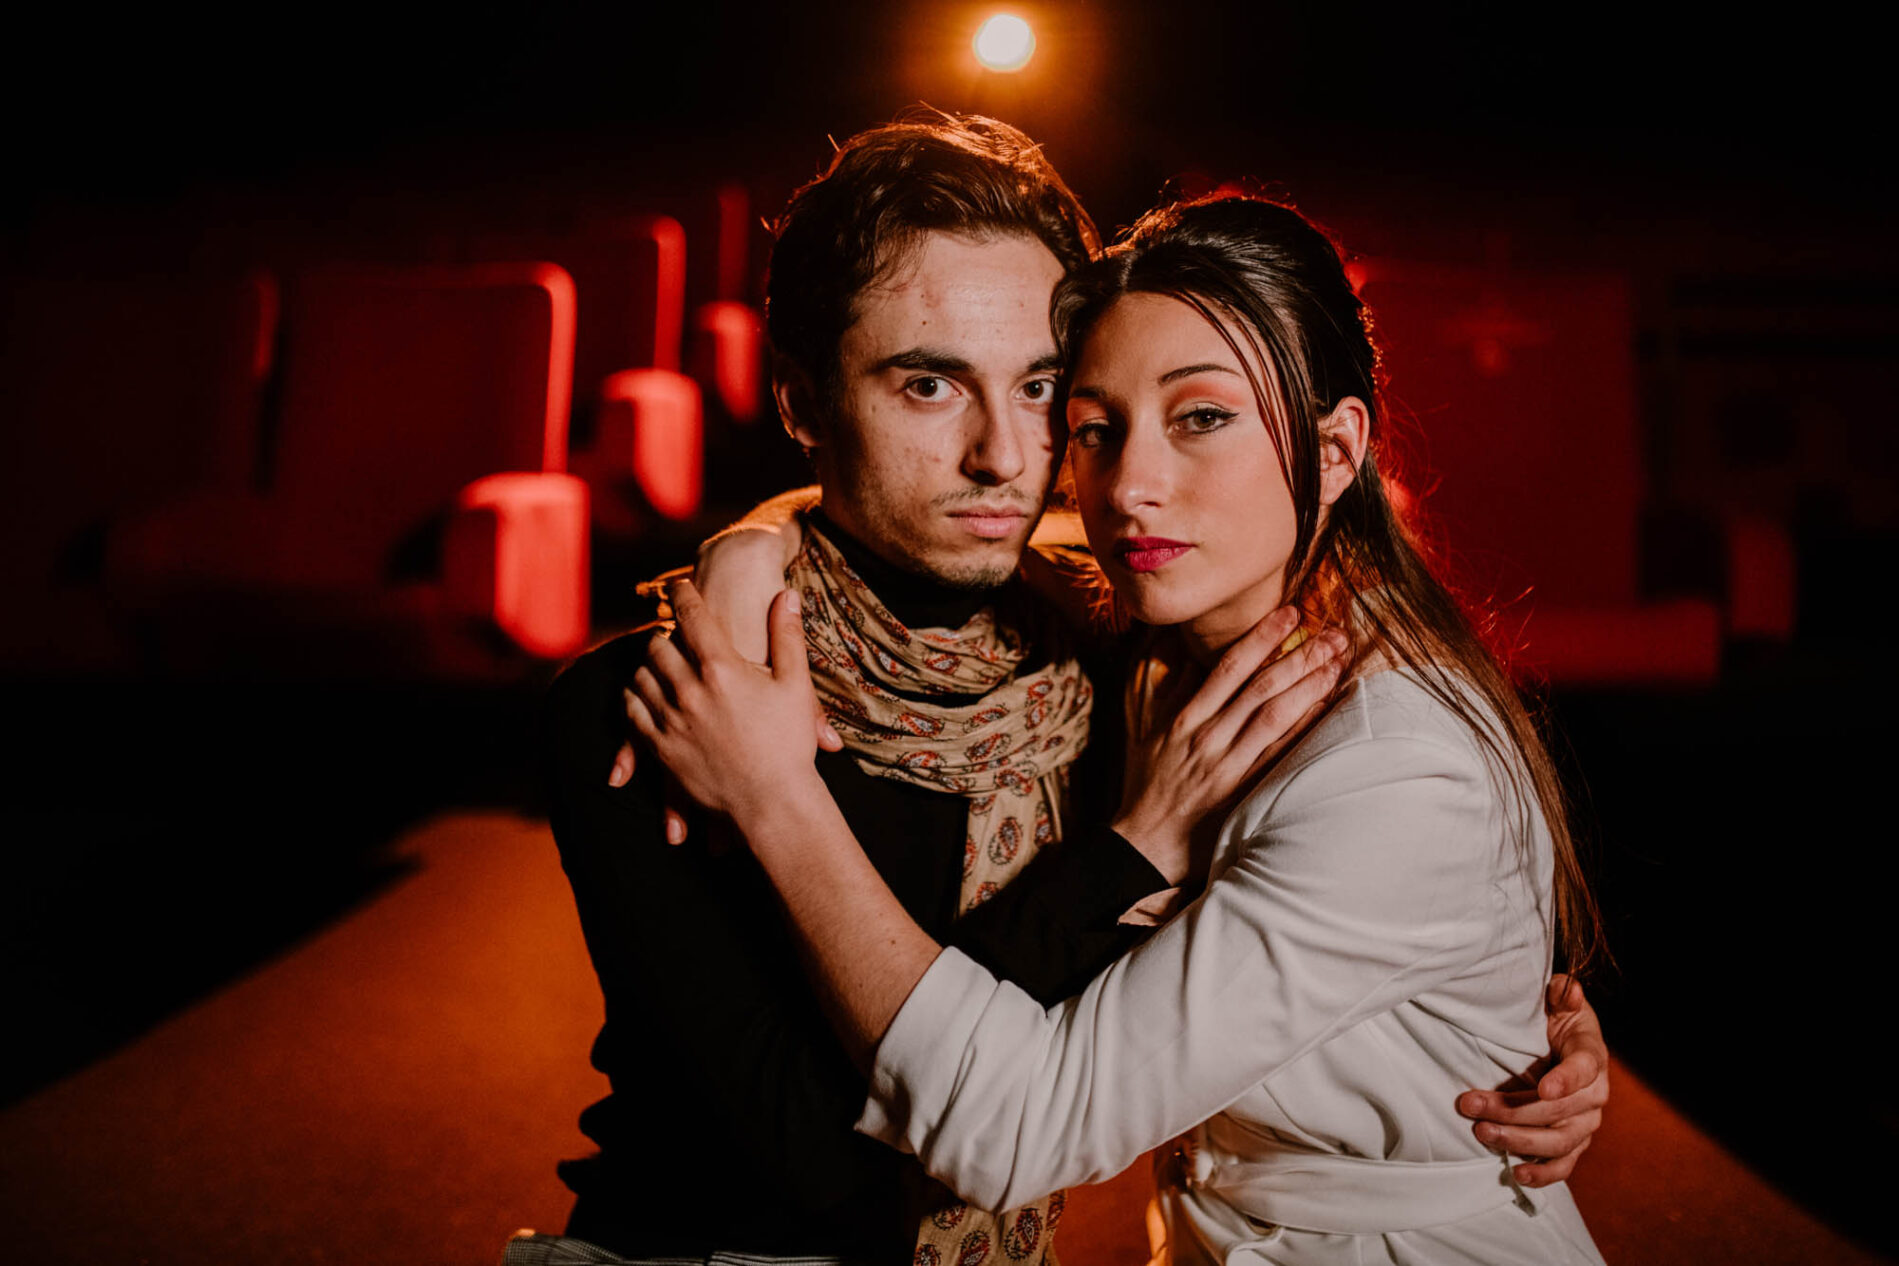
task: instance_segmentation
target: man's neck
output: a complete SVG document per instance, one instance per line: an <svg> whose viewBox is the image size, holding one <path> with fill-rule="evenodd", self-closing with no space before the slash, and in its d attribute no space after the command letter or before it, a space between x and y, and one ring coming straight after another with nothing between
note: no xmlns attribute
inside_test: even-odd
<svg viewBox="0 0 1899 1266"><path fill-rule="evenodd" d="M938 579L914 573L884 559L823 515L821 508L811 512L816 523L879 600L906 628L960 628L982 608L992 604L1009 587L972 589L949 586Z"/></svg>

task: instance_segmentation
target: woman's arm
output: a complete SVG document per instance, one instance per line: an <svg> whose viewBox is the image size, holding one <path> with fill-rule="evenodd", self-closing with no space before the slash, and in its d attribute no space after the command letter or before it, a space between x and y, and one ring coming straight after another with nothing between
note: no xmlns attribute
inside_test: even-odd
<svg viewBox="0 0 1899 1266"><path fill-rule="evenodd" d="M1219 1112L1278 1070L1342 1032L1460 976L1493 952L1502 912L1494 871L1500 830L1486 771L1476 755L1412 737L1356 737L1334 733L1329 748L1283 783L1269 805L1246 804L1228 865L1189 909L1062 1007L1045 1010L951 951L939 956L899 1010L877 1051L870 1101L859 1128L918 1155L927 1169L975 1203L996 1207L1117 1172L1142 1152ZM1526 904L1516 952L1484 969L1528 1000L1536 995L1542 960L1542 927Z"/></svg>
<svg viewBox="0 0 1899 1266"><path fill-rule="evenodd" d="M741 660L689 582L674 592L680 638L693 653L693 663L669 642L656 642L635 679L630 712L636 725L694 800L731 816L777 887L807 946L816 978L848 1047L865 1058L941 947L911 921L863 854L815 770L808 720L810 686L796 593L783 593L772 608L770 668L762 669ZM1270 630L1237 644L1183 714L1193 725L1175 724L1174 764L1164 765L1156 777L1171 784L1167 801L1185 813L1196 813L1227 798L1264 748L1276 742L1325 695L1334 678L1315 652L1260 668L1277 641ZM1221 759L1187 759L1219 749Z"/></svg>

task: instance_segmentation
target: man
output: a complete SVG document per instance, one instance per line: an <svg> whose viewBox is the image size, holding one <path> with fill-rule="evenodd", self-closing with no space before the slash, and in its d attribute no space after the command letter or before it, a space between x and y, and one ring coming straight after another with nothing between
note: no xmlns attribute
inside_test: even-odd
<svg viewBox="0 0 1899 1266"><path fill-rule="evenodd" d="M926 929L1047 1001L1066 997L1140 937L1121 917L1167 882L1124 840L1081 824L1106 821L1107 806L1087 803L1117 783L1117 705L1095 709L1088 672L1056 619L1014 580L1057 459L1049 412L1056 360L1046 314L1053 285L1098 246L1087 216L1026 136L994 121L945 117L871 130L842 146L828 172L792 198L773 253L768 313L780 416L815 462L822 499L798 566L814 668L848 748L819 754L820 770L859 840L906 909ZM742 848L665 848L665 811L654 761L618 787L607 779L625 732L621 690L640 666L645 640L633 636L582 657L550 695L548 747L553 824L606 999L607 1020L592 1054L614 1091L581 1118L600 1154L561 1168L579 1198L567 1234L626 1260L860 1262L1044 1261L1062 1197L999 1213L969 1209L922 1177L911 1160L853 1133L865 1088L806 985L768 885ZM1562 1174L1595 1124L1586 1111L1562 1136L1501 1140L1526 1155L1566 1154ZM1570 1013L1580 1055L1559 1080L1592 1083L1600 1054L1590 1015ZM1027 766L1035 786L1013 785L1000 808L997 784ZM1035 760L998 768L995 752L1028 753Z"/></svg>

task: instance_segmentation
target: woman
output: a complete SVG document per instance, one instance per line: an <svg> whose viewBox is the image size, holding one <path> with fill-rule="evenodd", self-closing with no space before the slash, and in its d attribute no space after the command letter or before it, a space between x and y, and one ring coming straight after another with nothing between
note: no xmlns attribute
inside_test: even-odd
<svg viewBox="0 0 1899 1266"><path fill-rule="evenodd" d="M635 724L696 798L733 816L798 923L846 1039L876 1053L862 1129L917 1154L927 1169L974 1202L993 1209L1116 1172L1148 1148L1186 1132L1160 1183L1171 1262L1599 1262L1566 1188L1524 1191L1449 1110L1461 1086L1506 1084L1529 1075L1546 1042L1540 1005L1555 939L1573 969L1590 958L1596 921L1568 840L1554 771L1507 679L1409 541L1382 484L1374 350L1334 246L1292 210L1259 200L1225 198L1161 210L1057 291L1054 318L1066 362L1071 474L1090 542L1124 613L1149 626L1129 675L1130 781L1117 826L1170 876L1206 889L1151 939L1066 1003L1049 1010L923 935L882 888L810 766L809 699L795 593L773 607L771 674L745 671L687 587L676 605L697 666L663 643L636 680ZM1256 650L1247 634L1283 602L1351 636L1354 665L1333 706L1263 770L1237 665Z"/></svg>

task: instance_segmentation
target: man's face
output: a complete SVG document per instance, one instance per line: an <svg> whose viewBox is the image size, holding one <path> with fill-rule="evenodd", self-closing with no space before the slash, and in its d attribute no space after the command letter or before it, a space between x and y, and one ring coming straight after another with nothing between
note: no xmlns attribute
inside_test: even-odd
<svg viewBox="0 0 1899 1266"><path fill-rule="evenodd" d="M801 424L794 429L799 441L815 448L826 514L869 548L897 565L961 588L999 585L1013 573L1042 507L1057 449L1049 405L1054 394L1056 356L1048 320L1050 298L1063 270L1053 253L1031 236L980 239L930 231L903 263L859 293L857 322L840 339L838 392L821 430Z"/></svg>

